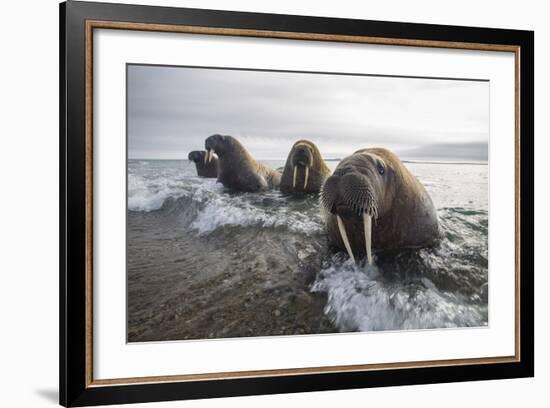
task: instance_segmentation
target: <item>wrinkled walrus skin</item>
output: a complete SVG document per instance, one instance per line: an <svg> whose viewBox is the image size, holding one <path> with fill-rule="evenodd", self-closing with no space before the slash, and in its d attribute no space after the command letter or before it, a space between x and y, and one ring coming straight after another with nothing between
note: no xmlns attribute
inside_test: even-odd
<svg viewBox="0 0 550 408"><path fill-rule="evenodd" d="M283 194L308 193L319 193L322 186L326 178L330 176L331 172L322 157L318 148L313 142L306 140L299 140L293 146L287 158L281 179L280 190Z"/></svg>
<svg viewBox="0 0 550 408"><path fill-rule="evenodd" d="M348 253L352 259L360 259L366 255L370 264L372 261L371 250L381 250L425 247L435 244L439 236L438 220L435 208L430 196L421 183L410 172L395 154L385 148L370 148L360 150L342 160L323 186L320 197L322 212L325 218L330 245Z"/></svg>
<svg viewBox="0 0 550 408"><path fill-rule="evenodd" d="M189 153L188 158L189 160L194 162L196 167L198 177L213 178L217 178L218 168L218 159L215 155L208 163L206 160L206 151L193 151Z"/></svg>
<svg viewBox="0 0 550 408"><path fill-rule="evenodd" d="M247 192L255 192L279 187L281 177L281 173L256 161L242 145L241 143L232 136L215 134L209 137L205 140L205 146L207 153L212 154L214 151L218 156L218 182L222 183L226 188L236 191Z"/></svg>

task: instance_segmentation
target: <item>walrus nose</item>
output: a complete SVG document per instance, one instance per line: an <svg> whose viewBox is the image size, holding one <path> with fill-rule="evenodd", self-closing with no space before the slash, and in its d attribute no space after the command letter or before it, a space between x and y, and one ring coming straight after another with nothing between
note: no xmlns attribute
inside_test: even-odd
<svg viewBox="0 0 550 408"><path fill-rule="evenodd" d="M349 205L351 201L360 201L360 194L357 193L368 186L364 179L359 175L355 173L348 173L340 177L339 188L340 196L344 198L346 203Z"/></svg>
<svg viewBox="0 0 550 408"><path fill-rule="evenodd" d="M306 151L304 149L300 148L295 152L294 157L294 161L297 162L303 162L308 161L308 155Z"/></svg>

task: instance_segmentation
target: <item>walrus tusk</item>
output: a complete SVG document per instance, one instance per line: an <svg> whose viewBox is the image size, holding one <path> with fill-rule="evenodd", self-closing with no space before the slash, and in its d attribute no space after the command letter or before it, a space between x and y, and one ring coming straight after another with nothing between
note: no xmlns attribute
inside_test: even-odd
<svg viewBox="0 0 550 408"><path fill-rule="evenodd" d="M208 160L209 152L211 150L207 149L205 152L204 159L204 164L206 164Z"/></svg>
<svg viewBox="0 0 550 408"><path fill-rule="evenodd" d="M305 168L305 177L304 186L304 190L306 190L308 179L309 172L309 168L307 165Z"/></svg>
<svg viewBox="0 0 550 408"><path fill-rule="evenodd" d="M296 183L297 170L297 166L295 164L293 174L293 189L295 189Z"/></svg>
<svg viewBox="0 0 550 408"><path fill-rule="evenodd" d="M210 163L213 157L214 151L213 149L209 149L208 152L208 163Z"/></svg>
<svg viewBox="0 0 550 408"><path fill-rule="evenodd" d="M363 216L364 228L365 242L366 248L366 252L369 265L372 265L371 241L372 221L372 216L366 213Z"/></svg>
<svg viewBox="0 0 550 408"><path fill-rule="evenodd" d="M347 236L344 224L340 216L336 214L339 229L341 237L343 241L349 256L353 262L354 263L355 263L355 259Z"/></svg>

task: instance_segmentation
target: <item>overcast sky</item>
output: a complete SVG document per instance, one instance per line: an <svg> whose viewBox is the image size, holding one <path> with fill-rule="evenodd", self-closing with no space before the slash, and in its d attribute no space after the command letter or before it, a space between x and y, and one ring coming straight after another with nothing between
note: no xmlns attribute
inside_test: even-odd
<svg viewBox="0 0 550 408"><path fill-rule="evenodd" d="M489 133L489 82L470 81L272 72L130 65L128 71L128 153L130 158L149 158L172 159L187 158L188 151L204 149L204 139L214 133L233 135L258 159L285 159L293 143L303 138L315 141L325 158L342 158L364 147L386 147L395 151L404 159L470 161L487 161Z"/></svg>

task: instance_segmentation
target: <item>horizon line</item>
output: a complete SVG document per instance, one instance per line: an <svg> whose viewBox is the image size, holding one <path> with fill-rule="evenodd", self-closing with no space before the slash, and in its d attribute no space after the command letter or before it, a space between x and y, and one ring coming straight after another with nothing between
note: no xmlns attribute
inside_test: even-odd
<svg viewBox="0 0 550 408"><path fill-rule="evenodd" d="M402 159L401 162L406 163L439 164L476 165L487 165L489 164L488 160L449 160L427 159ZM143 161L192 161L187 158L129 158L126 160ZM282 161L286 162L287 158L255 158L255 160L262 161L270 160L271 161ZM341 161L343 157L341 158L323 158L324 161L333 162L337 161Z"/></svg>

